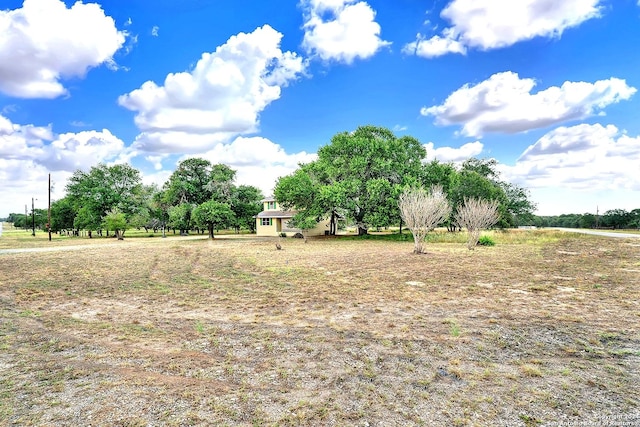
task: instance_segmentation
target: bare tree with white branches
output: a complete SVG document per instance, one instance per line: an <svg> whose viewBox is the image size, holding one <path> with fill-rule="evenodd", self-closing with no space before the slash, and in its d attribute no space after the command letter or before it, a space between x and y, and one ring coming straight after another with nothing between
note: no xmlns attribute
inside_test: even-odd
<svg viewBox="0 0 640 427"><path fill-rule="evenodd" d="M464 203L459 206L454 219L458 226L466 228L468 232L467 248L472 251L478 243L481 230L490 227L498 222L500 215L498 211L499 202L495 200L478 199L464 197Z"/></svg>
<svg viewBox="0 0 640 427"><path fill-rule="evenodd" d="M440 186L433 186L429 191L422 188L411 188L407 189L400 195L398 203L402 219L413 234L414 240L414 253L419 254L423 253L423 246L427 233L432 230L439 224L448 218L452 209L446 195Z"/></svg>

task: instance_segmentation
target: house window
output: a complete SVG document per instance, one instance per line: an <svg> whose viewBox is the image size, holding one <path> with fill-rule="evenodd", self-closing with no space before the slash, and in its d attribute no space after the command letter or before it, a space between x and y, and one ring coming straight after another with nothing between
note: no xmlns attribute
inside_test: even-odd
<svg viewBox="0 0 640 427"><path fill-rule="evenodd" d="M271 226L272 224L272 218L261 218L261 225L264 226Z"/></svg>
<svg viewBox="0 0 640 427"><path fill-rule="evenodd" d="M271 210L275 210L276 208L276 202L274 201L269 201L268 204L268 209Z"/></svg>

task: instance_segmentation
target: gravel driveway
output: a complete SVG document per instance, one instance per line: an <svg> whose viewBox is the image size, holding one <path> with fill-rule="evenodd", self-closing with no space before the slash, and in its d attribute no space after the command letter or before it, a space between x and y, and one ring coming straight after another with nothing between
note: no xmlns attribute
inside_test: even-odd
<svg viewBox="0 0 640 427"><path fill-rule="evenodd" d="M620 238L640 238L640 234L626 233L621 233L605 231L597 231L588 229L584 229L564 228L554 227L554 229L569 232L574 232L586 234L609 237Z"/></svg>

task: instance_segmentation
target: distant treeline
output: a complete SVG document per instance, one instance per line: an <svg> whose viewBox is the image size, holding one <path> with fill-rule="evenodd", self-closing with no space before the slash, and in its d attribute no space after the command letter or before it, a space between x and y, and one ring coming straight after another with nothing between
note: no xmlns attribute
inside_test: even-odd
<svg viewBox="0 0 640 427"><path fill-rule="evenodd" d="M540 227L557 227L580 228L597 228L620 229L640 229L640 209L636 209L629 211L622 209L607 210L602 214L583 213L585 214L565 214L557 216L535 216L533 225Z"/></svg>

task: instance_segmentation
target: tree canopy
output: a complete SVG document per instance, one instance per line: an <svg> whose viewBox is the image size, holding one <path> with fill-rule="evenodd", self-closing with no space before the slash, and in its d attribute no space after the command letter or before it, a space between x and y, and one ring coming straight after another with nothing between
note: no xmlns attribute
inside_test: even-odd
<svg viewBox="0 0 640 427"><path fill-rule="evenodd" d="M131 227L156 229L168 226L185 233L194 228L209 228L209 222L203 220L202 214L211 200L226 205L231 213L229 218L214 224L232 227L239 232L241 228L255 230L255 216L261 209L262 193L258 188L246 185L236 186L234 182L236 171L223 164L213 164L207 160L198 158L189 158L180 163L161 189L154 185L146 186L142 184L140 172L131 166L124 164L109 166L100 164L87 171L76 170L66 185L66 197L52 203L52 231L75 229L91 231L105 229L113 231L126 229ZM15 214L16 218L23 224L22 216ZM199 216L194 219L193 212L199 212ZM37 218L40 227L41 218Z"/></svg>
<svg viewBox="0 0 640 427"><path fill-rule="evenodd" d="M134 214L140 205L140 197L143 189L140 172L136 169L126 164L121 164L110 166L100 164L91 168L88 172L76 171L69 180L66 187L68 201L76 214L73 222L76 229L96 230L102 228L103 222L108 212L116 209L126 217Z"/></svg>
<svg viewBox="0 0 640 427"><path fill-rule="evenodd" d="M417 139L407 136L398 138L388 129L371 126L362 126L351 132L342 132L333 137L330 144L321 147L318 151L318 159L295 172L288 177L280 178L276 184L275 193L276 197L284 206L295 207L299 210L299 215L316 216L341 212L353 220L358 228L360 234L364 234L370 226L383 226L399 219L397 198L404 186L418 182L426 151Z"/></svg>
<svg viewBox="0 0 640 427"><path fill-rule="evenodd" d="M207 227L210 239L214 239L214 228L217 227L222 228L231 226L234 214L228 204L219 202L214 200L209 200L197 206L193 211L192 215L195 223L202 227Z"/></svg>
<svg viewBox="0 0 640 427"><path fill-rule="evenodd" d="M401 222L398 201L400 195L407 187L418 186L429 188L435 185L441 188L454 208L462 204L466 197L499 201L500 226L506 227L516 225L520 220L529 221L535 206L530 200L527 190L510 183L502 181L494 159L468 159L460 167L436 161L426 162L426 150L418 140L409 136L397 137L388 129L371 126L362 126L351 132L343 132L334 136L330 143L318 149L318 160L303 165L290 175L279 178L275 186L274 194L279 203L289 209L295 208L297 212L294 222L311 218L346 217L358 228L359 234L365 234L370 227L384 227Z"/></svg>

